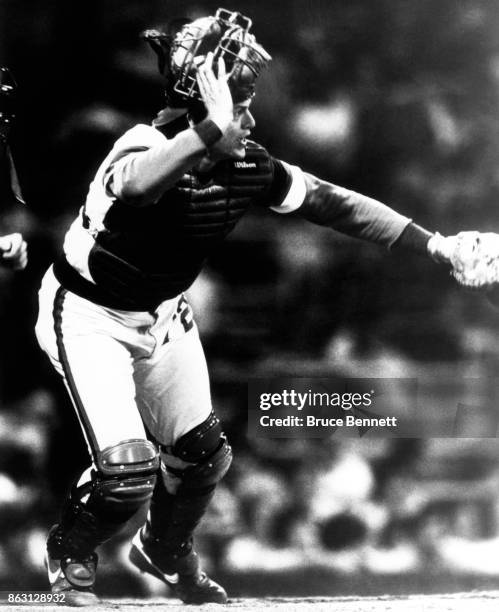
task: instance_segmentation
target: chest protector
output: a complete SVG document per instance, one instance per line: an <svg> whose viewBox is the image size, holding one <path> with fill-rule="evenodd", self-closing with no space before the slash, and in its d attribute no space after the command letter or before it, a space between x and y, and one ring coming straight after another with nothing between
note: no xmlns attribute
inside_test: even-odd
<svg viewBox="0 0 499 612"><path fill-rule="evenodd" d="M266 150L255 143L248 143L246 157L243 161L229 160L217 164L209 174L201 175L191 171L186 174L152 206L134 207L118 201L109 209L104 220L105 230L99 233L89 256L89 270L100 291L107 294L124 309L137 310L149 309L187 289L198 275L207 256L232 230L251 204L264 204L273 180L273 164Z"/></svg>

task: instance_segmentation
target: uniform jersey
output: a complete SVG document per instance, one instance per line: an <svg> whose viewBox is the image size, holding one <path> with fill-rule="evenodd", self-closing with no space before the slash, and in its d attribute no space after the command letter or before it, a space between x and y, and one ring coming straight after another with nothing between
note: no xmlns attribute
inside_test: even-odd
<svg viewBox="0 0 499 612"><path fill-rule="evenodd" d="M145 152L163 144L167 137L160 128L138 124L119 139L100 167L90 187L86 203L67 233L64 244L64 254L55 265L55 274L61 284L71 291L100 305L125 310L153 310L163 301L179 295L193 283L208 256L233 229L251 205L266 207L278 212L290 213L304 205L304 216L312 216L316 222L330 224L347 233L387 243L396 239L409 221L380 203L350 191L319 180L297 168L273 157L262 146L248 141L244 160L229 159L217 163L207 172L201 173L195 169L188 171L173 185L166 189L158 199L145 205L139 205L124 196L127 184L134 180L134 160Z"/></svg>

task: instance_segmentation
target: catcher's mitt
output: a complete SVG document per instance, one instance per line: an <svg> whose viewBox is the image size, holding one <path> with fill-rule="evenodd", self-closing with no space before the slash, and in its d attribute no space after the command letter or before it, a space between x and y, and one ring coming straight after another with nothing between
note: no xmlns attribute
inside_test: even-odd
<svg viewBox="0 0 499 612"><path fill-rule="evenodd" d="M493 233L483 233L475 231L465 231L454 236L444 237L437 233L430 240L428 244L428 250L435 261L449 263L452 267L451 273L460 285L471 289L488 290L499 286L499 234Z"/></svg>

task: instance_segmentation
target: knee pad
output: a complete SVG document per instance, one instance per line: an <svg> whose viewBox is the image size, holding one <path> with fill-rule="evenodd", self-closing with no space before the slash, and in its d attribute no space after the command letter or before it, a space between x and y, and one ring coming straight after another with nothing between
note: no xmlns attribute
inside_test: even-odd
<svg viewBox="0 0 499 612"><path fill-rule="evenodd" d="M216 485L228 471L232 461L232 450L225 436L222 431L220 422L217 416L212 412L208 418L202 423L184 435L177 441L172 450L174 456L184 461L195 464L182 469L177 469L167 466L169 470L181 479L183 489L197 489Z"/></svg>
<svg viewBox="0 0 499 612"><path fill-rule="evenodd" d="M156 473L159 467L159 459L157 449L151 442L141 439L134 439L121 442L100 452L97 461L98 472L92 478L92 490L89 497L87 507L89 508L98 506L102 510L106 509L111 512L134 513L140 506L151 498L154 489L156 478Z"/></svg>

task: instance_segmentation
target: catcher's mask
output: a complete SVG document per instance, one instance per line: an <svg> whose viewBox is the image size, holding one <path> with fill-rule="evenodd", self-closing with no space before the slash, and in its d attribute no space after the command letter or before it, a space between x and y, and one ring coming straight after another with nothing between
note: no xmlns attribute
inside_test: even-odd
<svg viewBox="0 0 499 612"><path fill-rule="evenodd" d="M202 100L198 87L196 77L197 68L203 63L208 52L213 52L213 66L216 74L219 57L224 59L229 85L235 104L254 96L256 79L272 58L249 31L252 24L251 20L237 12L233 12L220 8L215 15L198 19L189 23L182 22L177 32L171 35L154 30L149 30L143 33L143 38L148 41L158 56L160 72L167 78L167 95L169 103L175 106L189 106L193 102Z"/></svg>

